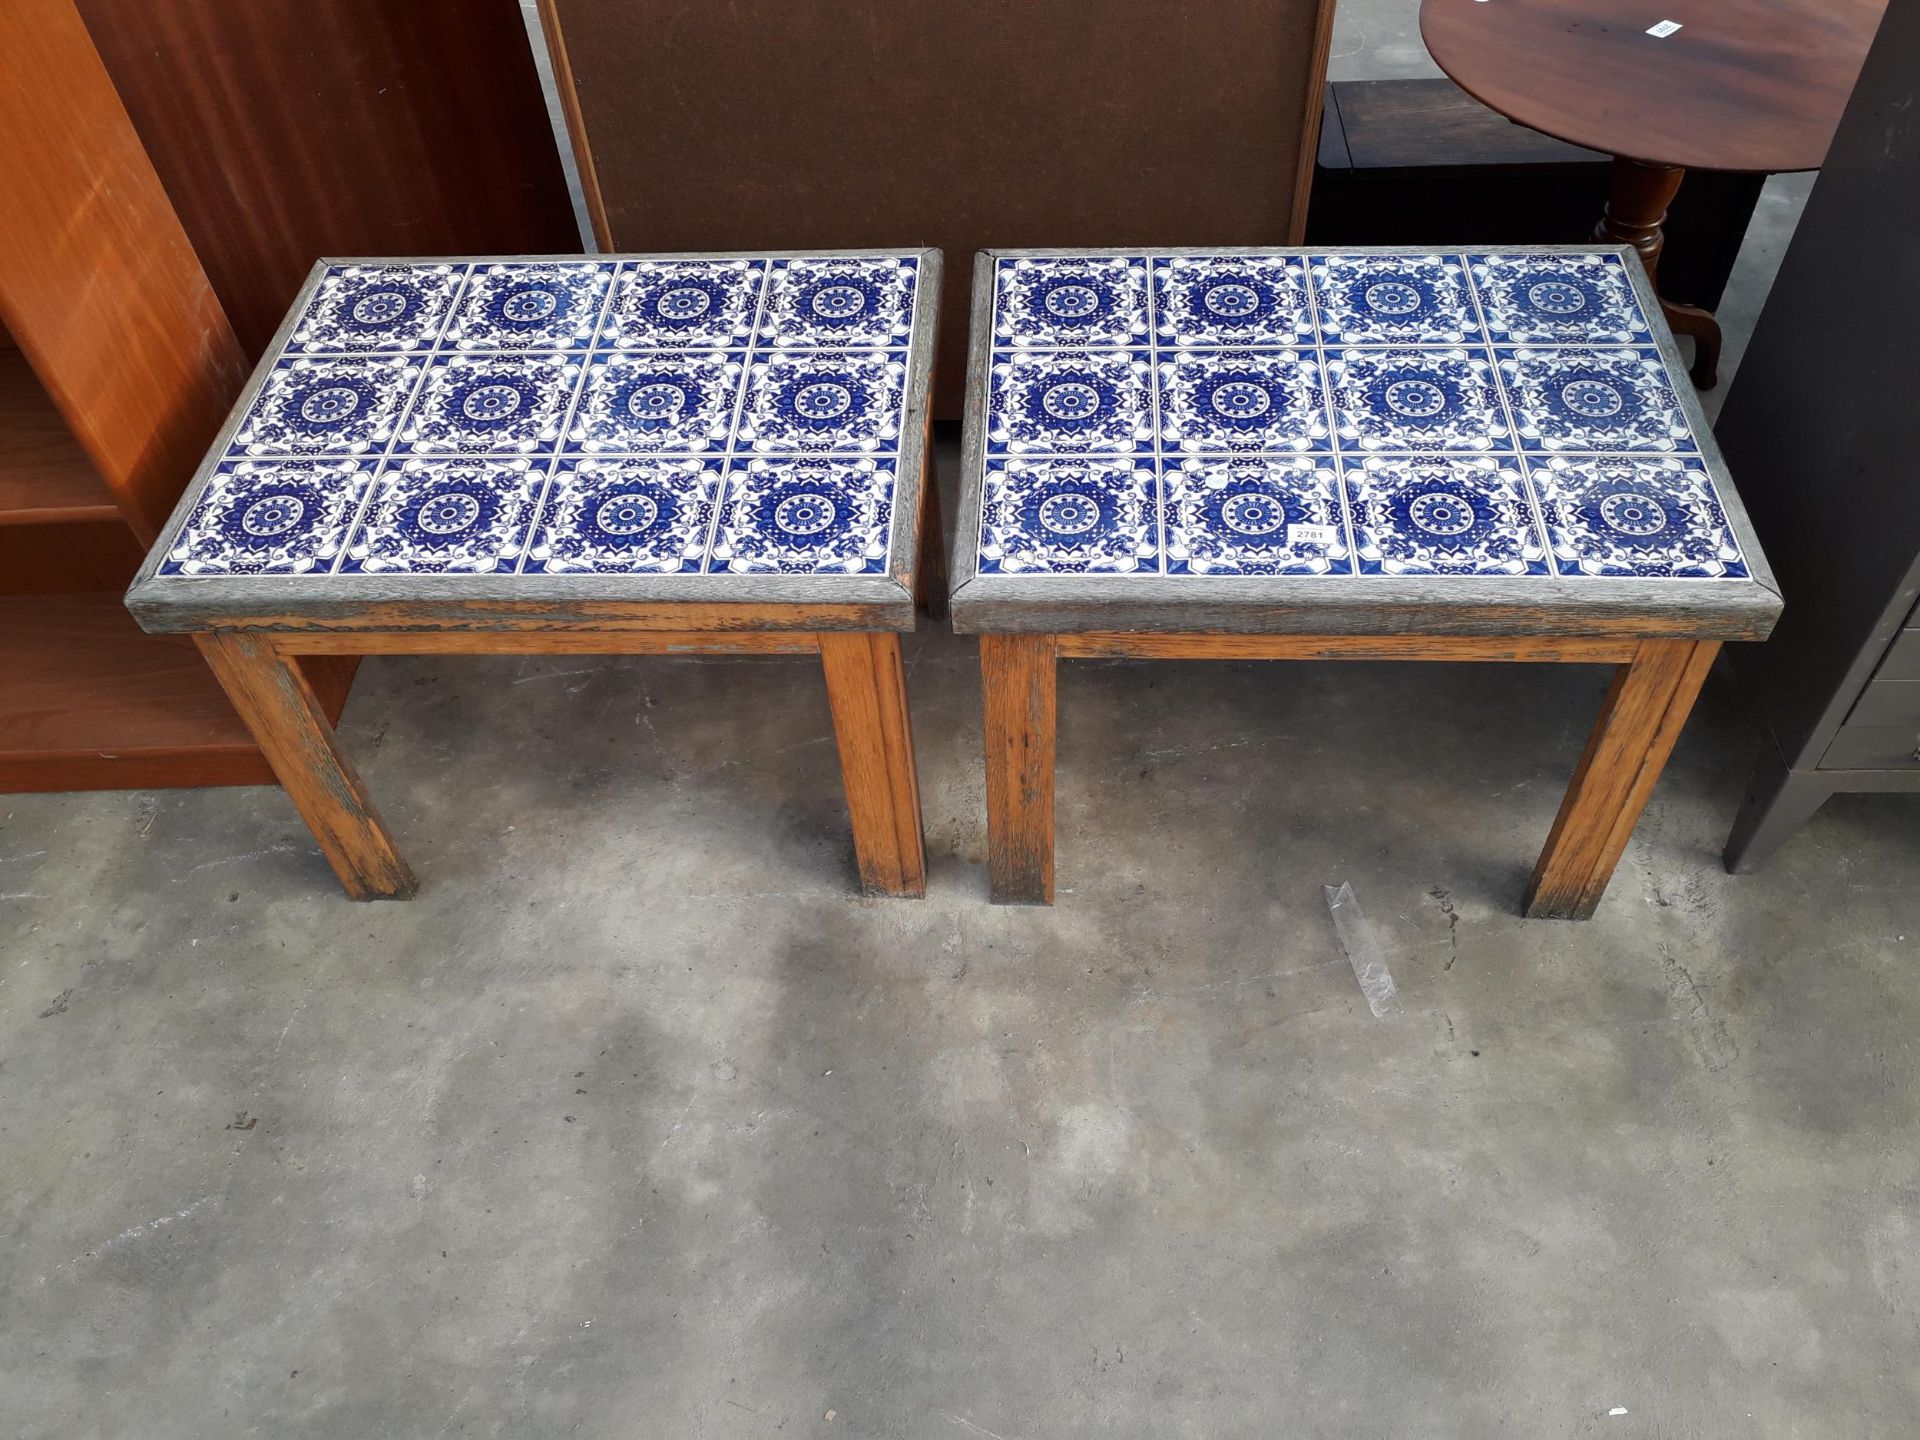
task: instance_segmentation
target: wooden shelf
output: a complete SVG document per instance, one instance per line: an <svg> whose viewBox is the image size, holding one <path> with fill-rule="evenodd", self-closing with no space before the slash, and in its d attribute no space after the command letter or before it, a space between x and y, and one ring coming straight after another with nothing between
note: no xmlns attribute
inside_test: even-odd
<svg viewBox="0 0 1920 1440"><path fill-rule="evenodd" d="M121 513L113 497L19 351L0 348L0 526L121 520Z"/></svg>
<svg viewBox="0 0 1920 1440"><path fill-rule="evenodd" d="M0 724L0 792L275 783L270 770L189 637L145 635L125 609L119 592L0 597ZM331 718L343 708L355 663L309 668Z"/></svg>

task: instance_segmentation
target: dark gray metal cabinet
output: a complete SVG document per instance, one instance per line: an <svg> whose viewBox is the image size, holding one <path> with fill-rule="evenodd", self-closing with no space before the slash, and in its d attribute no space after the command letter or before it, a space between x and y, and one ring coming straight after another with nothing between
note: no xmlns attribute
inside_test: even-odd
<svg viewBox="0 0 1920 1440"><path fill-rule="evenodd" d="M1913 337L1920 326L1920 126L1920 5L1889 9L1726 402L1716 433L1785 597L1786 610L1770 641L1737 655L1760 706L1768 738L1724 855L1731 870L1754 868L1836 791L1920 790L1920 429Z"/></svg>

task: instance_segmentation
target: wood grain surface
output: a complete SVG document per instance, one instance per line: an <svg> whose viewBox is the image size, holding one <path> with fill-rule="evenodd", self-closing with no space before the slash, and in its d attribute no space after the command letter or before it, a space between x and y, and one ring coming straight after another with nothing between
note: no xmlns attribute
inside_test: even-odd
<svg viewBox="0 0 1920 1440"><path fill-rule="evenodd" d="M924 847L916 765L899 640L895 633L823 634L818 637L851 822L857 864L863 890L869 894L902 897L924 896L926 885Z"/></svg>
<svg viewBox="0 0 1920 1440"><path fill-rule="evenodd" d="M1521 4L1460 0L1421 0L1420 30L1433 60L1459 85L1495 111L1566 142L1659 165L1730 171L1791 171L1817 168L1822 162L1887 0L1714 0L1710 5L1661 0L1527 0ZM1663 39L1645 32L1669 18L1682 27Z"/></svg>
<svg viewBox="0 0 1920 1440"><path fill-rule="evenodd" d="M992 901L1003 904L1052 904L1054 896L1054 790L1056 717L1056 655L1053 635L985 634L979 641L984 693L989 882Z"/></svg>
<svg viewBox="0 0 1920 1440"><path fill-rule="evenodd" d="M1633 660L1618 670L1535 868L1521 908L1528 917L1586 919L1593 914L1720 648L1716 642L1649 640L1640 645Z"/></svg>
<svg viewBox="0 0 1920 1440"><path fill-rule="evenodd" d="M325 711L298 665L276 652L269 638L237 633L197 635L198 646L351 899L409 898L418 886L353 766L341 750Z"/></svg>

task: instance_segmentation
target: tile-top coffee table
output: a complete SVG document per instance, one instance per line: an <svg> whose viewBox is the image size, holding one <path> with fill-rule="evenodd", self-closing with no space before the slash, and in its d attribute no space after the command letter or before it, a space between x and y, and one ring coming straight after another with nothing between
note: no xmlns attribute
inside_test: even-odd
<svg viewBox="0 0 1920 1440"><path fill-rule="evenodd" d="M1381 658L1609 663L1620 667L1524 898L1528 915L1584 918L1592 913L1722 640L1764 638L1782 607L1639 263L1620 248L1463 253L1262 251L996 252L978 260L960 535L951 604L956 630L979 633L985 684L990 886L996 901L1046 903L1052 899L1055 660L1060 657Z"/></svg>
<svg viewBox="0 0 1920 1440"><path fill-rule="evenodd" d="M824 662L862 884L871 892L915 896L925 889L919 802L897 632L913 628L915 584L940 586L936 491L923 480L939 252L320 262L130 591L127 604L148 631L192 632L350 894L358 898L409 895L415 883L337 742L296 659L302 655L393 653L818 653Z"/></svg>

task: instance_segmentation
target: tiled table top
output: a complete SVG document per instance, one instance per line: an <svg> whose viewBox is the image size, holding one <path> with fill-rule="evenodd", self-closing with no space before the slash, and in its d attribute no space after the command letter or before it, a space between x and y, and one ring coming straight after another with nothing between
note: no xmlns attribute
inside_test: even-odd
<svg viewBox="0 0 1920 1440"><path fill-rule="evenodd" d="M136 608L194 607L210 586L235 594L271 593L282 607L354 596L512 599L554 593L620 598L856 600L901 594L910 584L939 258L936 252L347 262L319 265L129 597Z"/></svg>
<svg viewBox="0 0 1920 1440"><path fill-rule="evenodd" d="M1778 609L1769 577L1640 268L1614 249L1472 253L1262 251L1099 254L1005 252L981 258L955 616L966 629L999 601L1338 606L1470 609L1483 602L1627 613L1643 605L1749 616Z"/></svg>

